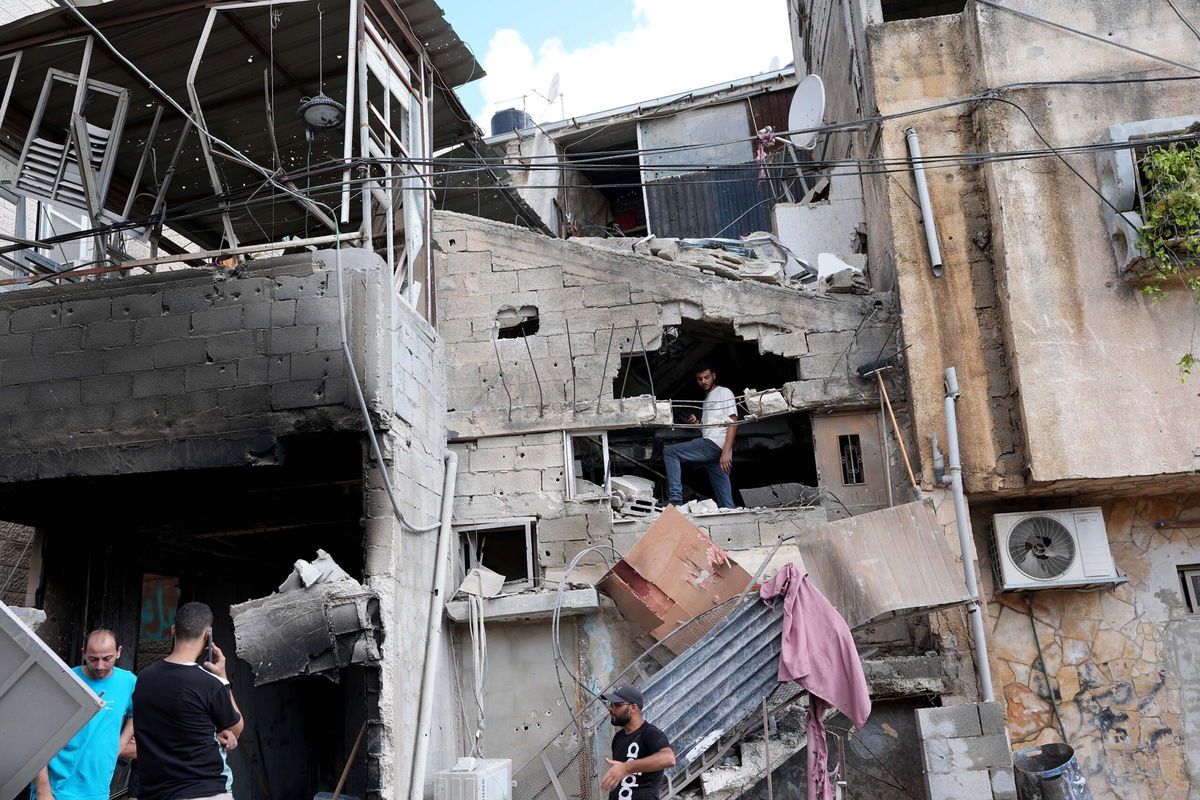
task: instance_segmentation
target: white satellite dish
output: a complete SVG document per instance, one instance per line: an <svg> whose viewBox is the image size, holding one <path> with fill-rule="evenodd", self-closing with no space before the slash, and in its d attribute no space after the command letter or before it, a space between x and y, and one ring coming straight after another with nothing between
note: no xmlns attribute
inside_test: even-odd
<svg viewBox="0 0 1200 800"><path fill-rule="evenodd" d="M560 73L556 72L550 82L546 98L547 102L552 103L558 97L560 85Z"/></svg>
<svg viewBox="0 0 1200 800"><path fill-rule="evenodd" d="M805 77L797 86L789 109L788 122L789 131L804 131L791 136L790 140L794 146L805 149L811 149L815 144L817 132L809 129L822 125L825 106L825 89L820 76L813 74Z"/></svg>
<svg viewBox="0 0 1200 800"><path fill-rule="evenodd" d="M779 56L773 56L770 61L768 71L771 72L777 71L780 67L780 60Z"/></svg>

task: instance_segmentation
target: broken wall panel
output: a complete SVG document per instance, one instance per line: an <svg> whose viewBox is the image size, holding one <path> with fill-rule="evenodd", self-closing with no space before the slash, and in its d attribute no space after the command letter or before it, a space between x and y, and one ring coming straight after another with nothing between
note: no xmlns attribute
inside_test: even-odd
<svg viewBox="0 0 1200 800"><path fill-rule="evenodd" d="M875 404L875 384L858 378L852 368L878 357L891 332L893 317L882 297L822 294L717 277L663 259L542 237L514 226L439 211L434 215L442 302L440 330L447 342L451 427L463 438L587 427L611 429L666 422L667 409L656 407L652 397L614 398L614 383L624 354L659 348L664 329L689 319L723 323L765 352L795 360L799 380L789 383L784 393L792 409ZM538 308L539 329L533 336L495 340L495 316L503 306Z"/></svg>

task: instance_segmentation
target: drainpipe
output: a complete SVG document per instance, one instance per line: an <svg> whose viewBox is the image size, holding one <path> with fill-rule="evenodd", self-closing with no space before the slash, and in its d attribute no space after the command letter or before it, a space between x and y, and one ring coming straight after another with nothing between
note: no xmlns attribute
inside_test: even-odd
<svg viewBox="0 0 1200 800"><path fill-rule="evenodd" d="M934 277L941 277L943 273L943 264L937 235L936 224L930 200L918 137L914 127L906 129L906 137L914 174L922 220L925 231L932 264Z"/></svg>
<svg viewBox="0 0 1200 800"><path fill-rule="evenodd" d="M945 370L945 397L944 402L948 459L946 471L952 493L965 581L971 600L967 607L971 623L976 659L977 679L982 702L993 702L994 698L983 621L983 612L979 599L979 591L975 568L975 549L969 530L969 520L963 488L955 402L960 397L955 368L950 367Z"/></svg>
<svg viewBox="0 0 1200 800"><path fill-rule="evenodd" d="M434 576L432 584L424 663L422 672L417 731L409 796L410 800L422 800L431 732L434 692L443 634L444 611L446 594L445 583L450 545L453 540L452 511L455 492L458 456L454 450L447 452L441 514L441 523L438 537Z"/></svg>

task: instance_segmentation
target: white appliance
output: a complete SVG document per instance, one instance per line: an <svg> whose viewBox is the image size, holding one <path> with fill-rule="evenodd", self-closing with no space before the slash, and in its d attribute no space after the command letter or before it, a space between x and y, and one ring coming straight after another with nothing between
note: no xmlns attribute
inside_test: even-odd
<svg viewBox="0 0 1200 800"><path fill-rule="evenodd" d="M434 796L435 800L512 800L511 759L480 759L467 757L459 759L453 768L438 772L435 777Z"/></svg>
<svg viewBox="0 0 1200 800"><path fill-rule="evenodd" d="M1048 588L1082 587L1116 583L1124 580L1117 572L1110 550L1105 523L1100 507L998 514L993 517L994 547L992 554L998 588L1006 591Z"/></svg>

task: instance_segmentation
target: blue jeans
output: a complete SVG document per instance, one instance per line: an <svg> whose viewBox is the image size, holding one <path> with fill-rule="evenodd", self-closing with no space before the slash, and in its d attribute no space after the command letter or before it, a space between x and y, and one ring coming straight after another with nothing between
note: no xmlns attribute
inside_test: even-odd
<svg viewBox="0 0 1200 800"><path fill-rule="evenodd" d="M720 462L722 448L706 437L699 437L691 441L669 445L664 448L664 459L668 482L668 504L682 504L681 462L702 463L708 472L715 500L721 508L735 508L730 481L730 474L721 469Z"/></svg>

